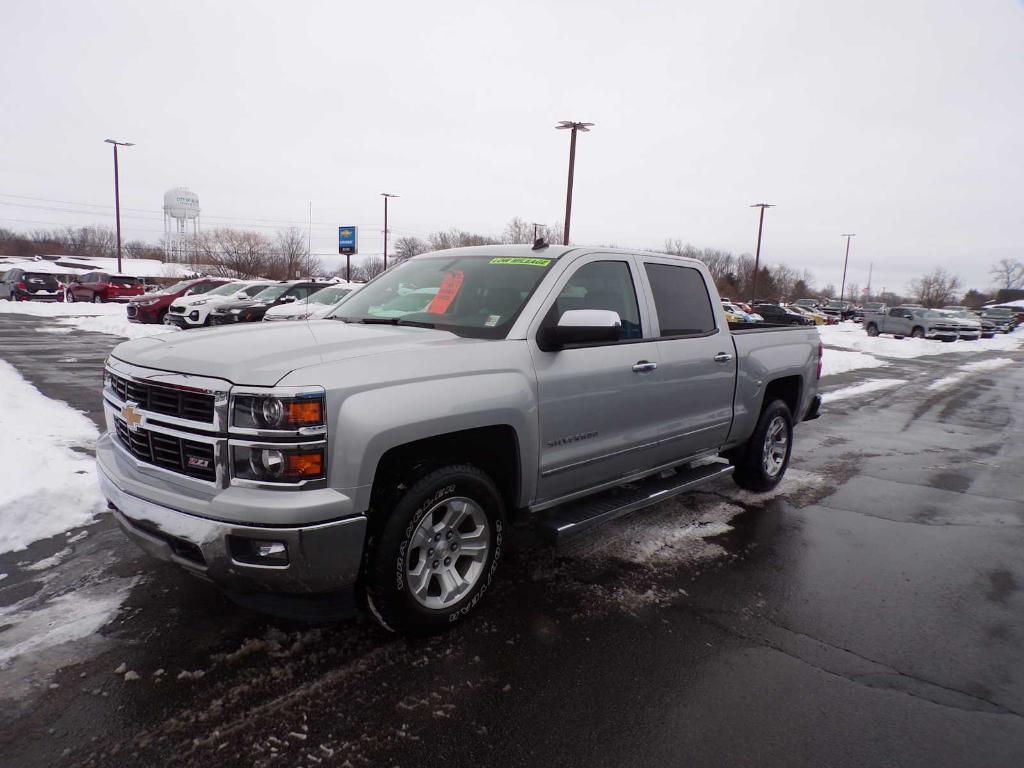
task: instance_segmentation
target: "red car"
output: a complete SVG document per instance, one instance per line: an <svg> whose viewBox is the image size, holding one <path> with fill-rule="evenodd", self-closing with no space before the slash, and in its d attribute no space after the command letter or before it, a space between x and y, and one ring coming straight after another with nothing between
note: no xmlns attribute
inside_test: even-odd
<svg viewBox="0 0 1024 768"><path fill-rule="evenodd" d="M144 286L140 279L132 276L121 275L98 272L90 272L79 276L73 281L68 284L65 290L65 298L69 303L78 301L95 303L116 302L126 302L132 297L139 296L144 293Z"/></svg>
<svg viewBox="0 0 1024 768"><path fill-rule="evenodd" d="M216 287L232 281L225 278L200 278L180 282L156 292L129 299L127 306L127 316L130 322L145 323L162 323L169 307L175 299L187 296L202 294Z"/></svg>

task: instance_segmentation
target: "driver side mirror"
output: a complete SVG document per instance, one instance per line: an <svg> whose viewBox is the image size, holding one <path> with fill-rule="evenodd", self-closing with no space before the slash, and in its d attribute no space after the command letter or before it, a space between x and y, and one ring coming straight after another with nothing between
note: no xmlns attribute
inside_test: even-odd
<svg viewBox="0 0 1024 768"><path fill-rule="evenodd" d="M566 346L602 343L612 343L621 340L622 329L621 320L617 312L607 310L587 309L565 311L556 325L541 326L537 338L538 345L542 351L558 351Z"/></svg>
<svg viewBox="0 0 1024 768"><path fill-rule="evenodd" d="M294 303L297 299L298 298L294 295L288 295L290 296L286 296L282 299L283 303Z"/></svg>

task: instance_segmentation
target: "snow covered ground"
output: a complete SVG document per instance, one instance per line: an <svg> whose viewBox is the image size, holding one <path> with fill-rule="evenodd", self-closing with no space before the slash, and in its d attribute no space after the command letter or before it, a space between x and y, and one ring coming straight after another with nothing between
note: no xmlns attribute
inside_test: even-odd
<svg viewBox="0 0 1024 768"><path fill-rule="evenodd" d="M91 420L65 403L47 398L28 382L6 361L0 360L0 391L4 395L0 410L0 465L4 479L0 484L0 552L21 550L32 542L90 522L96 514L106 508L95 477L94 461L85 451L92 448L99 433Z"/></svg>
<svg viewBox="0 0 1024 768"><path fill-rule="evenodd" d="M822 366L822 377L834 375L860 369L885 367L888 363L876 357L860 352L827 348L823 351Z"/></svg>
<svg viewBox="0 0 1024 768"><path fill-rule="evenodd" d="M822 397L823 403L830 403L893 388L907 383L906 379L871 379L862 383L824 393Z"/></svg>
<svg viewBox="0 0 1024 768"><path fill-rule="evenodd" d="M84 331L104 333L131 339L151 336L178 331L174 326L132 323L127 320L125 305L115 303L100 304L78 303L11 302L7 300L0 300L0 314L17 314L51 318L58 318L61 326L69 326L66 331L62 328L42 327L36 329L43 333L70 333L74 327Z"/></svg>
<svg viewBox="0 0 1024 768"><path fill-rule="evenodd" d="M934 340L907 338L899 339L889 336L869 337L859 324L848 322L833 326L819 326L818 330L823 343L828 347L854 351L883 358L908 359L930 356L1000 351L1014 351L1024 347L1024 330L1007 335L1000 334L993 338L970 341L943 342Z"/></svg>
<svg viewBox="0 0 1024 768"><path fill-rule="evenodd" d="M965 364L959 367L956 372L949 376L938 380L928 386L928 390L934 391L948 388L964 380L973 374L996 370L1015 364L1011 358L994 358Z"/></svg>

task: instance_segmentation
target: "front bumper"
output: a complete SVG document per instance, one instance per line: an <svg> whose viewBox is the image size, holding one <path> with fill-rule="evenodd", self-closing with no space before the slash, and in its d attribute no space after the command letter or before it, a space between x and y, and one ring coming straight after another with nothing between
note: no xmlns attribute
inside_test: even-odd
<svg viewBox="0 0 1024 768"><path fill-rule="evenodd" d="M955 330L940 330L935 329L927 331L926 338L930 339L949 340L957 340L959 337L959 332Z"/></svg>
<svg viewBox="0 0 1024 768"><path fill-rule="evenodd" d="M164 323L176 326L183 329L203 327L206 323L206 318L197 313L195 319L192 319L189 314L184 315L168 312L164 318Z"/></svg>
<svg viewBox="0 0 1024 768"><path fill-rule="evenodd" d="M130 322L145 323L160 323L162 319L161 315L163 311L158 305L144 306L139 306L132 303L129 303L126 309L127 317Z"/></svg>
<svg viewBox="0 0 1024 768"><path fill-rule="evenodd" d="M101 491L108 500L118 523L128 536L146 552L159 559L171 562L229 592L248 594L268 593L290 595L326 594L350 589L356 581L361 567L367 520L361 515L302 525L252 524L207 517L192 511L204 503L213 512L221 511L216 498L204 501L168 483L149 479L129 463L129 458L119 453L110 435L105 433L97 444L97 472ZM275 502L288 508L288 517L295 516L295 503L308 493L311 503L322 502L320 492L238 489L249 498L272 509ZM287 564L255 563L250 546L252 541L282 543L287 549Z"/></svg>

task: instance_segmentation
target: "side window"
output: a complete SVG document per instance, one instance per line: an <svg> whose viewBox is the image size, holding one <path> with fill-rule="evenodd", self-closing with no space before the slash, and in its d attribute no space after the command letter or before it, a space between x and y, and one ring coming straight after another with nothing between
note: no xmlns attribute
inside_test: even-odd
<svg viewBox="0 0 1024 768"><path fill-rule="evenodd" d="M545 321L556 325L563 313L570 310L591 309L617 311L622 324L622 339L641 339L642 333L637 296L628 263L623 261L596 261L582 266L575 272L562 290Z"/></svg>
<svg viewBox="0 0 1024 768"><path fill-rule="evenodd" d="M188 290L188 295L197 295L206 293L217 285L213 283L207 283L205 284L200 284L192 286Z"/></svg>
<svg viewBox="0 0 1024 768"><path fill-rule="evenodd" d="M702 276L698 270L688 267L652 263L644 263L653 294L660 328L660 337L702 334L714 331L716 326L710 298Z"/></svg>

